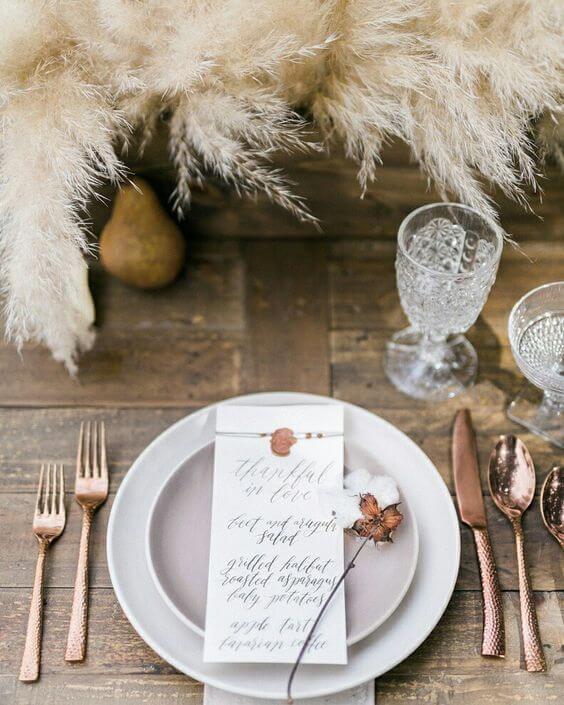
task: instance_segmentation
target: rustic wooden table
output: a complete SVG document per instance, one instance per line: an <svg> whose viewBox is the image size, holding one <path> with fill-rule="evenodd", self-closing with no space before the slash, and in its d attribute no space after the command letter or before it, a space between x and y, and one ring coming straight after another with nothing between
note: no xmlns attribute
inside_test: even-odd
<svg viewBox="0 0 564 705"><path fill-rule="evenodd" d="M503 409L522 382L507 345L506 323L511 304L531 287L564 277L564 180L550 171L542 204L532 201L543 220L502 200L503 225L517 238L533 262L509 247L504 251L499 277L484 311L469 335L479 351L480 373L475 389L452 402L429 405L405 398L388 383L381 368L385 338L405 324L396 293L393 264L397 226L408 211L436 198L401 149L392 149L367 199L359 202L353 167L339 157L293 163L290 170L324 224L323 236L265 203L242 202L214 187L199 195L188 227L190 260L181 279L169 289L151 294L132 291L93 266L91 281L98 314L98 339L95 349L83 358L79 380L72 380L44 349L27 349L21 360L11 346L0 343L0 464L0 703L7 705L202 703L202 686L172 669L144 644L122 614L109 581L104 544L107 519L115 492L132 461L150 440L180 417L212 401L250 391L297 390L332 395L370 409L404 430L431 457L453 492L449 439L453 414L461 406L471 407L477 431L483 479L488 455L498 433L520 432L536 462L539 487L551 464L563 461L563 453L509 423ZM549 669L545 675L521 671L517 577L511 528L485 494L491 532L503 592L507 635L507 658L503 661L480 658L481 606L477 565L470 532L462 526L462 561L456 591L442 620L427 641L409 658L377 682L377 705L394 702L469 704L563 702L562 553L542 525L537 501L525 517L526 547ZM108 428L112 496L96 516L93 536L89 649L85 663L69 666L63 659L78 546L81 513L69 492L67 529L53 551L46 578L44 643L41 680L33 686L17 682L36 556L31 520L40 461L64 461L70 483L80 419L104 418Z"/></svg>

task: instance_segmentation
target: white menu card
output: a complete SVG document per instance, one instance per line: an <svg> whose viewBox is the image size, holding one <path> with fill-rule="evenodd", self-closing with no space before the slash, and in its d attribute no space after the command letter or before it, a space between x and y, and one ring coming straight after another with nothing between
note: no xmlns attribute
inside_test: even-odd
<svg viewBox="0 0 564 705"><path fill-rule="evenodd" d="M322 405L267 407L248 407L224 405L217 410L210 555L204 651L204 662L268 662L289 663L294 661L323 603L343 570L344 553L343 532L332 519L322 514L317 497L317 488L343 485L343 408L338 405ZM304 657L306 663L343 664L347 662L344 589L341 585L317 628ZM286 457L278 457L271 449L271 438L252 434L269 434L280 428L291 428L296 435L312 433L312 438L299 438ZM316 433L332 433L336 435L317 438Z"/></svg>

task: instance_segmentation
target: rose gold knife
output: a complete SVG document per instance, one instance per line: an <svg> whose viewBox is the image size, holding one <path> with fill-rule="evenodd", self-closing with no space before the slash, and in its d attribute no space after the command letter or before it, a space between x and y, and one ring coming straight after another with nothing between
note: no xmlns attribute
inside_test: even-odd
<svg viewBox="0 0 564 705"><path fill-rule="evenodd" d="M456 493L461 520L472 529L477 552L483 599L483 621L482 656L505 657L505 640L503 610L500 590L493 552L489 538L481 486L475 438L470 411L465 408L456 413L453 430L452 457Z"/></svg>

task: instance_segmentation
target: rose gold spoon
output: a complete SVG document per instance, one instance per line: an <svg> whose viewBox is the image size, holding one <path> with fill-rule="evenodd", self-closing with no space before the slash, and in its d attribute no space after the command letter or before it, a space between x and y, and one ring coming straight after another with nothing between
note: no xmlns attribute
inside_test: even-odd
<svg viewBox="0 0 564 705"><path fill-rule="evenodd" d="M489 470L489 483L491 495L495 503L511 522L515 534L518 568L522 634L526 671L546 671L546 664L540 637L533 593L524 557L524 544L521 516L531 504L535 488L535 473L533 461L527 449L521 440L512 435L501 436L490 457Z"/></svg>
<svg viewBox="0 0 564 705"><path fill-rule="evenodd" d="M542 519L547 529L555 538L561 547L564 548L564 466L555 466L548 474L543 484L541 492L540 502Z"/></svg>

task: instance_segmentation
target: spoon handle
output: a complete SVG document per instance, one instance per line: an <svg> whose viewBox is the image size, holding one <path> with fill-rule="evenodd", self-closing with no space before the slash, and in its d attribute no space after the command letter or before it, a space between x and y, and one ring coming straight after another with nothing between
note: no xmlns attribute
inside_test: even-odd
<svg viewBox="0 0 564 705"><path fill-rule="evenodd" d="M522 637L526 670L530 672L546 671L546 663L540 636L534 598L529 576L525 561L524 550L524 539L521 518L517 517L512 521L515 534L518 566Z"/></svg>

